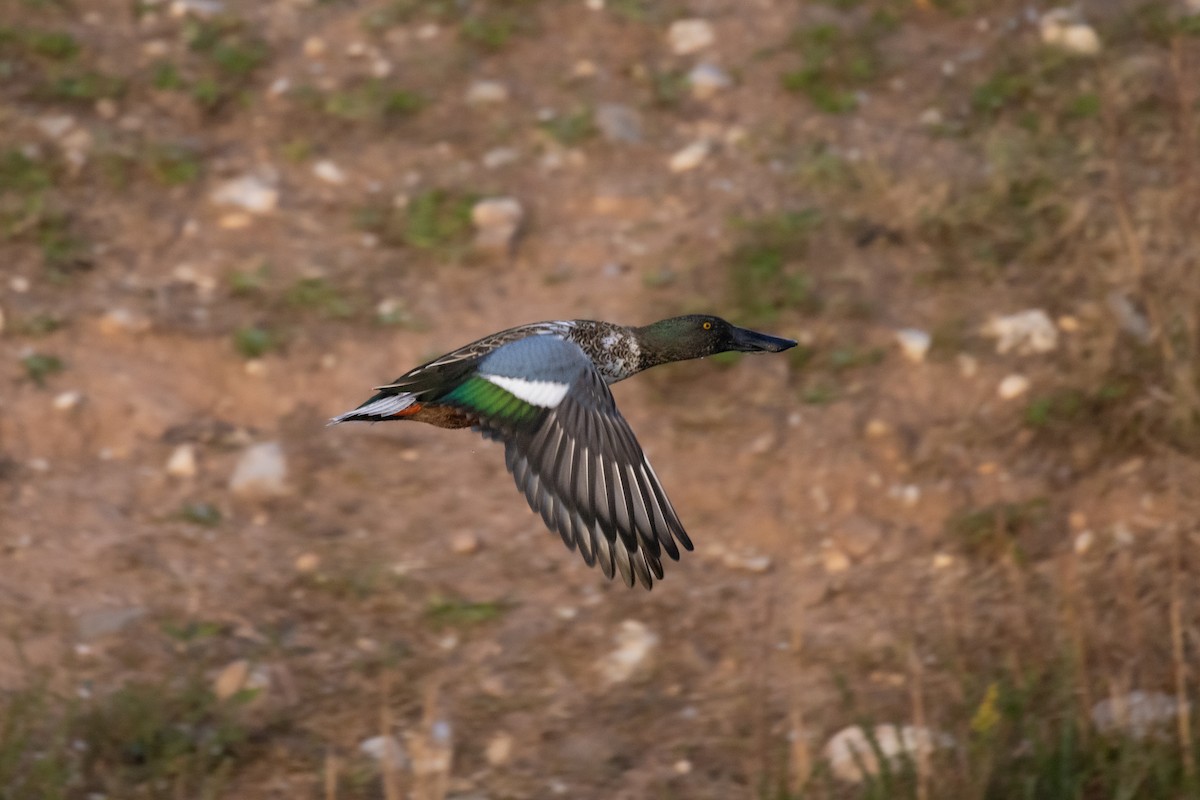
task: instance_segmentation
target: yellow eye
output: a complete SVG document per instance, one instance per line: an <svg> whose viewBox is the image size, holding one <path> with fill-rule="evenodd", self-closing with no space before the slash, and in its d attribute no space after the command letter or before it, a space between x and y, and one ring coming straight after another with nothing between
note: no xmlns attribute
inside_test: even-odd
<svg viewBox="0 0 1200 800"><path fill-rule="evenodd" d="M711 330L712 328L712 324L710 321L706 321L702 323L702 326L704 330Z"/></svg>

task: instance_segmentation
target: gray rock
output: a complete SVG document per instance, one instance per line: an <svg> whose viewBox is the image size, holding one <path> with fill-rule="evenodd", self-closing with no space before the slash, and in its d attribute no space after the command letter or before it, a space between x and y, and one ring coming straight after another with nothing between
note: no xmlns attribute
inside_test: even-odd
<svg viewBox="0 0 1200 800"><path fill-rule="evenodd" d="M687 77L694 96L700 99L708 98L720 91L730 87L732 83L730 76L722 68L710 63L703 62L698 64L689 72Z"/></svg>
<svg viewBox="0 0 1200 800"><path fill-rule="evenodd" d="M360 742L358 750L383 766L388 766L392 771L408 767L408 757L402 745L394 736L374 736Z"/></svg>
<svg viewBox="0 0 1200 800"><path fill-rule="evenodd" d="M89 609L80 614L76 622L78 638L83 641L89 641L118 632L144 616L147 611L137 607Z"/></svg>
<svg viewBox="0 0 1200 800"><path fill-rule="evenodd" d="M233 493L244 496L280 496L288 494L286 458L279 442L266 442L250 446L243 453L236 466L228 487Z"/></svg>
<svg viewBox="0 0 1200 800"><path fill-rule="evenodd" d="M472 209L472 221L476 230L474 245L479 250L506 251L511 250L524 218L524 211L520 201L511 197L498 197L479 201Z"/></svg>
<svg viewBox="0 0 1200 800"><path fill-rule="evenodd" d="M953 737L927 728L912 726L879 725L872 729L870 736L859 726L850 726L834 734L824 747L823 754L835 776L846 783L861 783L866 777L878 774L880 767L880 755L897 767L905 756L913 760L930 756L937 750L956 746Z"/></svg>
<svg viewBox="0 0 1200 800"><path fill-rule="evenodd" d="M1058 344L1058 329L1045 311L1038 309L1030 309L1013 314L991 317L983 327L981 332L987 337L996 339L996 352L1002 355L1011 351L1021 355L1048 353L1056 349Z"/></svg>
<svg viewBox="0 0 1200 800"><path fill-rule="evenodd" d="M1092 722L1098 731L1109 734L1122 734L1138 740L1162 734L1177 720L1180 706L1176 697L1165 693L1136 690L1123 695L1106 699L1095 704L1091 711Z"/></svg>
<svg viewBox="0 0 1200 800"><path fill-rule="evenodd" d="M594 121L603 136L610 141L625 143L639 143L642 139L642 128L640 115L636 110L624 105L611 103L598 105L594 113Z"/></svg>
<svg viewBox="0 0 1200 800"><path fill-rule="evenodd" d="M625 682L650 662L659 642L659 637L644 624L635 620L623 620L615 636L616 648L601 659L598 666L603 681L608 685Z"/></svg>

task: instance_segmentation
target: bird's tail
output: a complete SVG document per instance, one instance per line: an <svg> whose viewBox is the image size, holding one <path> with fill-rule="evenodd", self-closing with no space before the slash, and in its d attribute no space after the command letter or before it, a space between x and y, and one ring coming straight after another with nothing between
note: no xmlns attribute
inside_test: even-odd
<svg viewBox="0 0 1200 800"><path fill-rule="evenodd" d="M396 418L416 402L415 396L410 393L404 393L396 394L380 392L355 409L329 419L328 426L351 421L380 421Z"/></svg>

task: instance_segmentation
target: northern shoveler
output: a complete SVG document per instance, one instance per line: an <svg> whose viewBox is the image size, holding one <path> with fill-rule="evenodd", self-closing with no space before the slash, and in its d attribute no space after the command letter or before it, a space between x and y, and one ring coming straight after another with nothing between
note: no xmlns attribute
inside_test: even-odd
<svg viewBox="0 0 1200 800"><path fill-rule="evenodd" d="M627 585L633 586L635 578L648 589L663 576L662 553L679 560L677 542L689 551L694 547L634 435L617 408L608 385L656 365L727 352L778 352L796 346L795 341L737 327L716 316L687 314L637 328L586 320L536 322L495 333L418 367L385 386L358 408L333 418L330 422L412 420L447 428L470 427L505 445L506 465L531 506L572 551L577 547L588 566L598 563L608 579L618 571Z"/></svg>

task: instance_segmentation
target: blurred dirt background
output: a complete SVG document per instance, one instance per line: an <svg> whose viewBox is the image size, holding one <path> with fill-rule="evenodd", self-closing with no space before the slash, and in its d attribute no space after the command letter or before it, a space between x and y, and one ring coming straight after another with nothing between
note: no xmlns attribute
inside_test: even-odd
<svg viewBox="0 0 1200 800"><path fill-rule="evenodd" d="M1098 0L1064 12L1008 1L798 0L5 0L0 12L0 797L426 798L1182 797L1195 795L1196 572L1200 316L1196 111L1200 23L1196 3ZM699 310L802 341L782 357L717 358L655 369L614 390L697 545L650 593L609 584L542 527L504 472L501 450L471 434L401 424L322 426L418 362L496 330L539 319L590 318L637 324ZM869 731L857 761L826 742L856 724Z"/></svg>

